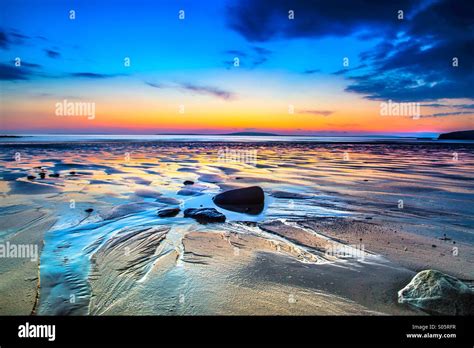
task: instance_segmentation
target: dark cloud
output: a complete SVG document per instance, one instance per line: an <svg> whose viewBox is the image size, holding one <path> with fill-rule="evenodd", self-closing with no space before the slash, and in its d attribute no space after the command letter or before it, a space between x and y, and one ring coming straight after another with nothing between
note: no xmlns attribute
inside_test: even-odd
<svg viewBox="0 0 474 348"><path fill-rule="evenodd" d="M57 51L49 49L46 49L44 50L47 56L51 58L55 59L60 57L60 53Z"/></svg>
<svg viewBox="0 0 474 348"><path fill-rule="evenodd" d="M235 95L231 92L220 89L215 87L205 86L201 86L188 83L182 83L184 84L180 84L180 87L186 90L201 94L208 95L220 98L226 100L234 99Z"/></svg>
<svg viewBox="0 0 474 348"><path fill-rule="evenodd" d="M403 36L406 40L397 43L397 37L389 37L372 51L364 53L361 57L371 68L372 73L351 78L353 82L346 90L363 94L370 99L393 99L401 101L424 101L448 98L474 98L474 35L474 9L472 5L462 1L457 2L439 1L427 6L416 14L407 24ZM458 59L458 67L453 66L453 57Z"/></svg>
<svg viewBox="0 0 474 348"><path fill-rule="evenodd" d="M449 104L433 103L428 104L421 104L420 107L431 107L435 108L448 109L447 111L439 112L429 115L423 117L444 117L448 116L469 115L474 115L474 104Z"/></svg>
<svg viewBox="0 0 474 348"><path fill-rule="evenodd" d="M244 0L232 5L228 6L227 19L229 27L244 36L248 41L257 42L263 42L275 38L297 38L331 36L347 36L359 31L371 31L376 27L378 33L391 30L393 25L397 22L397 11L402 8L408 15L415 7L416 1L404 0L383 1L375 0L314 0L310 1L304 0ZM293 20L288 19L288 10L293 10L295 15Z"/></svg>
<svg viewBox="0 0 474 348"><path fill-rule="evenodd" d="M88 72L79 72L75 73L71 73L67 76L74 77L83 78L98 79L102 79L116 77L120 75L116 74L103 74Z"/></svg>
<svg viewBox="0 0 474 348"><path fill-rule="evenodd" d="M158 89L165 88L166 86L162 84L152 83L154 82L149 82L145 81L145 84L154 88L160 88Z"/></svg>
<svg viewBox="0 0 474 348"><path fill-rule="evenodd" d="M38 64L26 62L21 60L20 67L15 67L18 68L24 67L38 69L42 67L42 66ZM12 60L11 63L14 66L15 64L15 60Z"/></svg>
<svg viewBox="0 0 474 348"><path fill-rule="evenodd" d="M467 109L474 109L474 104L445 104L435 103L431 103L429 104L423 104L420 106L425 107L446 108L450 108Z"/></svg>
<svg viewBox="0 0 474 348"><path fill-rule="evenodd" d="M35 76L40 76L40 72L39 70L42 66L38 64L26 62L22 60L20 66L16 66L13 59L10 64L0 64L0 80L9 81L28 80Z"/></svg>
<svg viewBox="0 0 474 348"><path fill-rule="evenodd" d="M0 62L0 80L10 81L23 80L27 80L31 77L32 73L33 72L29 69L24 67L17 67L12 64L1 64Z"/></svg>
<svg viewBox="0 0 474 348"><path fill-rule="evenodd" d="M259 55L263 56L267 56L271 54L272 52L272 51L262 47L257 46L253 46L252 49Z"/></svg>
<svg viewBox="0 0 474 348"><path fill-rule="evenodd" d="M260 65L268 61L268 57L263 56L259 56L261 57L258 57L252 61L252 67L255 67Z"/></svg>
<svg viewBox="0 0 474 348"><path fill-rule="evenodd" d="M9 49L11 45L24 45L27 41L32 39L31 37L17 32L12 30L6 30L0 29L0 48L5 49Z"/></svg>
<svg viewBox="0 0 474 348"><path fill-rule="evenodd" d="M253 46L252 48L254 52L253 59L251 63L251 67L254 68L268 61L268 60L272 53L272 51L262 47L257 46Z"/></svg>
<svg viewBox="0 0 474 348"><path fill-rule="evenodd" d="M0 31L0 48L4 49L8 48L9 42L7 35L4 31Z"/></svg>
<svg viewBox="0 0 474 348"><path fill-rule="evenodd" d="M228 50L224 52L227 55L231 55L239 57L247 57L247 53L243 52L245 51L237 50Z"/></svg>
<svg viewBox="0 0 474 348"><path fill-rule="evenodd" d="M449 116L466 115L474 115L474 112L462 111L459 111L455 112L450 112L436 113L431 115L425 116L423 117L444 117Z"/></svg>
<svg viewBox="0 0 474 348"><path fill-rule="evenodd" d="M316 38L331 36L354 36L360 39L376 38L380 43L359 57L366 67L360 71L353 69L336 71L335 75L344 74L349 80L347 91L360 94L369 99L379 100L416 101L427 101L448 98L463 98L474 99L474 17L474 7L470 1L428 0L420 1L336 0L331 1L321 0L306 1L282 0L267 1L261 0L246 0L228 7L228 26L243 36L250 42L264 42L277 39ZM397 13L400 9L404 11L405 20L397 20ZM288 10L295 10L295 20L288 20ZM459 58L459 65L455 68L452 63L453 57Z"/></svg>
<svg viewBox="0 0 474 348"><path fill-rule="evenodd" d="M448 98L474 98L474 89L470 86L474 84L473 60L474 62L474 41L470 44L465 43L458 44L451 42L446 42L434 48L421 52L416 47L401 48L390 57L383 60L373 60L371 66L371 73L363 75L348 77L353 82L345 90L366 95L370 99L392 99L402 101L424 101ZM452 57L459 57L459 67L452 66Z"/></svg>
<svg viewBox="0 0 474 348"><path fill-rule="evenodd" d="M152 82L145 81L145 84L151 87L159 89L168 88L179 88L188 91L200 94L213 96L221 99L228 100L235 99L236 95L233 93L216 87L208 86L197 85L190 83L168 84L160 84Z"/></svg>
<svg viewBox="0 0 474 348"><path fill-rule="evenodd" d="M268 61L269 57L273 52L263 47L257 46L251 46L248 51L238 50L229 50L225 51L225 55L231 55L233 60L225 60L224 64L229 67L233 66L234 62L233 58L239 58L239 67L255 68L256 67L263 64Z"/></svg>
<svg viewBox="0 0 474 348"><path fill-rule="evenodd" d="M367 64L360 64L360 65L354 68L346 68L339 70L335 72L332 73L335 75L341 75L350 72L354 72L354 71L362 69L367 67Z"/></svg>
<svg viewBox="0 0 474 348"><path fill-rule="evenodd" d="M32 38L26 35L15 32L10 32L10 35L15 38L19 40L25 40L30 39Z"/></svg>
<svg viewBox="0 0 474 348"><path fill-rule="evenodd" d="M436 107L434 108L443 107L448 107L451 105L445 104L435 103L431 103L429 104L422 104L419 106L424 107Z"/></svg>
<svg viewBox="0 0 474 348"><path fill-rule="evenodd" d="M302 111L298 111L298 113L303 114L308 114L324 116L328 116L334 113L334 111L324 110L300 110Z"/></svg>
<svg viewBox="0 0 474 348"><path fill-rule="evenodd" d="M322 71L319 69L308 69L304 71L303 70L303 74L309 74L307 75L318 73Z"/></svg>

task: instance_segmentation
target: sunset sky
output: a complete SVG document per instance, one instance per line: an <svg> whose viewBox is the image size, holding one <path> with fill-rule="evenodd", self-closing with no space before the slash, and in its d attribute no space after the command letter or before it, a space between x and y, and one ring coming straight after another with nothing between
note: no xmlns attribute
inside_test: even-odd
<svg viewBox="0 0 474 348"><path fill-rule="evenodd" d="M118 1L42 1L8 0L1 3L0 32L1 133L118 133L122 134L191 133L221 133L241 131L264 131L285 134L429 134L474 128L474 7L470 1L365 1L361 0L299 1L284 0L214 1L206 0ZM56 116L56 104L62 101L95 103L96 114L93 120L83 116ZM419 119L401 115L381 115L381 102L420 102L421 114ZM234 66L234 58L239 58L240 67ZM290 10L294 11L294 19L287 18ZM70 10L75 10L75 19L70 19ZM20 58L21 66L15 66L15 58ZM131 66L123 64L128 56ZM179 18L180 10L184 11L184 19ZM458 63L453 67L454 56Z"/></svg>

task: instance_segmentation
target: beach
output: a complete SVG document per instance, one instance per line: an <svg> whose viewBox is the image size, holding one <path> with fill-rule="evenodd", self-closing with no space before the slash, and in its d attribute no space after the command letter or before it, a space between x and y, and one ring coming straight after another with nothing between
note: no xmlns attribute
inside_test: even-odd
<svg viewBox="0 0 474 348"><path fill-rule="evenodd" d="M398 294L420 270L436 270L457 278L472 287L474 279L474 178L474 143L368 139L324 141L308 139L259 139L191 137L184 139L173 137L165 140L122 139L58 138L5 139L1 142L0 175L0 242L18 245L38 245L38 260L25 257L0 259L0 313L4 315L32 314L55 315L426 315L430 313L398 301ZM224 192L255 187L263 191L262 205L240 208L220 204L216 196Z"/></svg>

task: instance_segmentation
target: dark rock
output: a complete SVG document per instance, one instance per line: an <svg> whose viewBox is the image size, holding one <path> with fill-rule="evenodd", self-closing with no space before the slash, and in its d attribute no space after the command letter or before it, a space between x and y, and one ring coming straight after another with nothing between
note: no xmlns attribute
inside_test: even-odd
<svg viewBox="0 0 474 348"><path fill-rule="evenodd" d="M230 190L219 194L214 197L213 200L216 205L225 209L238 212L252 214L259 214L263 210L264 204L264 194L263 189L257 186Z"/></svg>
<svg viewBox="0 0 474 348"><path fill-rule="evenodd" d="M411 305L431 314L454 315L470 315L474 314L474 293L467 284L456 278L435 270L425 270L420 272L412 279L410 283L398 292L398 302Z"/></svg>
<svg viewBox="0 0 474 348"><path fill-rule="evenodd" d="M226 218L224 214L221 213L214 208L189 208L184 211L184 216L193 218L200 223L204 224L214 222L225 222Z"/></svg>
<svg viewBox="0 0 474 348"><path fill-rule="evenodd" d="M176 207L174 208L167 208L159 210L157 214L160 217L173 217L177 215L180 211L180 208Z"/></svg>
<svg viewBox="0 0 474 348"><path fill-rule="evenodd" d="M177 192L178 195L187 196L198 196L203 194L203 193L199 191L186 189L182 189Z"/></svg>
<svg viewBox="0 0 474 348"><path fill-rule="evenodd" d="M40 172L42 173L39 173L40 178L43 179L45 178L46 174L45 172Z"/></svg>
<svg viewBox="0 0 474 348"><path fill-rule="evenodd" d="M247 226L255 227L257 226L257 222L253 221L239 221L240 224Z"/></svg>
<svg viewBox="0 0 474 348"><path fill-rule="evenodd" d="M28 175L27 178L28 180L32 180L36 179L36 177L32 175Z"/></svg>
<svg viewBox="0 0 474 348"><path fill-rule="evenodd" d="M188 180L187 180L182 184L187 185L193 185L194 183L194 181Z"/></svg>
<svg viewBox="0 0 474 348"><path fill-rule="evenodd" d="M60 176L59 173L53 173L48 175L50 176L48 177L51 177L56 178Z"/></svg>
<svg viewBox="0 0 474 348"><path fill-rule="evenodd" d="M72 175L76 175L76 172L74 171L70 171L69 174Z"/></svg>
<svg viewBox="0 0 474 348"><path fill-rule="evenodd" d="M448 241L452 239L448 237L447 237L445 233L442 235L444 236L439 238L439 239L444 241Z"/></svg>
<svg viewBox="0 0 474 348"><path fill-rule="evenodd" d="M84 212L88 213L92 213L93 212L93 208L89 208L84 210L86 211Z"/></svg>

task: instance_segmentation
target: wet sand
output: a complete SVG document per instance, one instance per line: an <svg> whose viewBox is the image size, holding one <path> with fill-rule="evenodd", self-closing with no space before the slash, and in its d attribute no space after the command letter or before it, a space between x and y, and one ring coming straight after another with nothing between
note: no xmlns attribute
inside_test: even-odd
<svg viewBox="0 0 474 348"><path fill-rule="evenodd" d="M37 260L30 258L2 258L0 264L0 313L7 315L27 315L34 314L36 310L39 294L39 265L40 261L39 254ZM46 232L52 228L56 220L51 214L39 207L35 209L18 207L4 211L0 217L0 225L4 230L15 231L2 240L3 243L9 243L17 245L33 245L38 247L38 253L41 253L43 246L43 239Z"/></svg>
<svg viewBox="0 0 474 348"><path fill-rule="evenodd" d="M404 287L419 270L436 269L471 283L474 279L474 215L472 210L474 153L473 145L347 144L158 143L108 142L102 143L4 145L0 165L2 201L0 205L0 241L39 245L40 263L20 258L0 259L0 314L133 315L209 315L213 314L290 315L355 315L426 314L397 303L397 291ZM253 215L226 210L215 205L211 198L225 190L256 185L262 187L266 196L263 212ZM257 165L217 161L217 152L224 148L258 150ZM213 208L226 216L226 222L203 225L182 215L185 208ZM156 211L166 208L180 208L178 216L159 218ZM11 160L17 152L25 154L22 161ZM457 152L462 161L452 162L452 151ZM347 255L340 251L355 250L357 255ZM350 159L343 159L343 153L350 153Z"/></svg>

